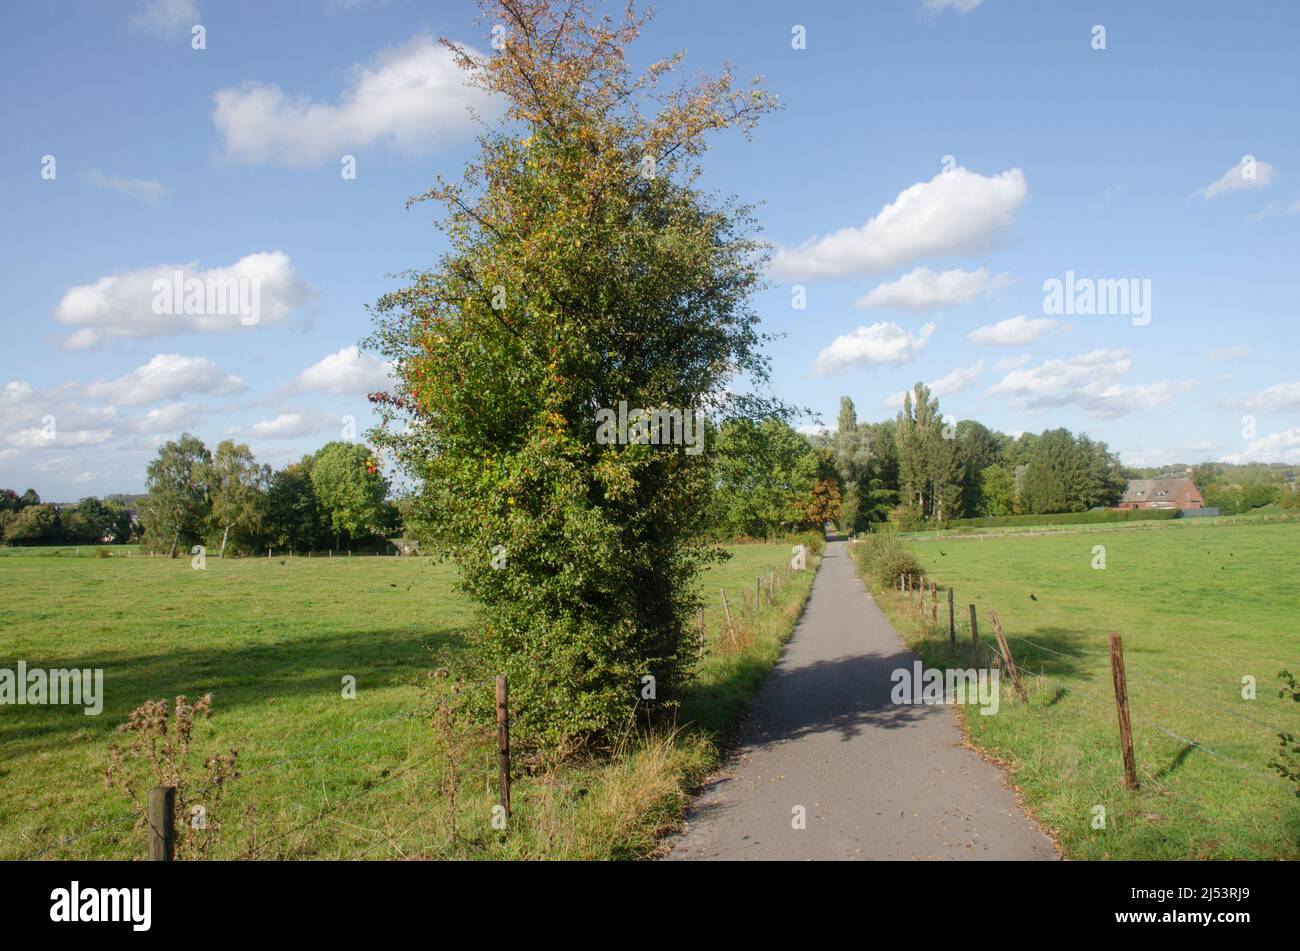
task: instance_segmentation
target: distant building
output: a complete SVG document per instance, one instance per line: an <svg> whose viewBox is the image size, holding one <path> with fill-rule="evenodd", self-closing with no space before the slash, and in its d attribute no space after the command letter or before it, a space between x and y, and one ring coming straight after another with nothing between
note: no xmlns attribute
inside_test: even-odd
<svg viewBox="0 0 1300 951"><path fill-rule="evenodd" d="M1200 509L1204 507L1204 498L1189 477L1149 479L1130 480L1118 506L1121 509L1152 509L1165 508Z"/></svg>

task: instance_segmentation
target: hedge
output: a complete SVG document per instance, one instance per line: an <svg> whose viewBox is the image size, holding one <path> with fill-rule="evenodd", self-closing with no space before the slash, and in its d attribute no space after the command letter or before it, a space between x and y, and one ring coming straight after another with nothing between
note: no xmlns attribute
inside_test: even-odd
<svg viewBox="0 0 1300 951"><path fill-rule="evenodd" d="M946 523L949 528L1047 525L1127 522L1132 521L1176 519L1182 514L1179 508L1165 509L1132 509L1128 510L1112 509L1071 513L1018 515L995 517L982 517L955 519Z"/></svg>

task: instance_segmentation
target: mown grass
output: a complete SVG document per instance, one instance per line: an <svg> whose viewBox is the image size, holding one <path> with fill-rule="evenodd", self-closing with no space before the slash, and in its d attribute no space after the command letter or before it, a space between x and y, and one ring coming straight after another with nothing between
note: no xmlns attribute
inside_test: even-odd
<svg viewBox="0 0 1300 951"><path fill-rule="evenodd" d="M240 774L215 816L223 825L212 854L223 858L632 858L651 853L661 832L677 823L690 785L717 762L719 742L775 659L811 586L811 570L780 586L776 606L749 607L755 578L788 560L789 544L733 545L731 559L707 574L706 654L675 728L631 725L618 756L539 764L516 779L509 830L491 827L497 773L490 731L477 729L459 740L453 840L448 760L439 754L419 681L432 664L430 650L467 651L473 607L454 591L454 567L428 559L383 557L208 559L205 571L192 570L189 559L17 557L0 561L0 666L104 668L106 697L99 717L61 706L0 706L0 858L127 858L143 856L144 840L121 793L104 788L103 774L116 725L144 700L214 694L216 715L196 731L202 754L237 748ZM726 588L738 630L735 644L723 623L718 588ZM342 677L356 677L356 699L342 698Z"/></svg>
<svg viewBox="0 0 1300 951"><path fill-rule="evenodd" d="M929 576L940 584L940 624L935 628L896 592L877 590L878 600L928 665L967 666L971 657L967 604L976 603L983 641L994 643L990 612L997 611L1017 662L1027 671L1028 705L1018 703L1004 680L1002 711L990 717L964 712L971 742L1007 763L1026 804L1059 839L1068 857L1084 859L1292 859L1300 857L1300 799L1267 768L1278 747L1277 731L1300 732L1300 705L1278 697L1277 672L1298 666L1296 624L1300 611L1295 553L1300 545L1300 526L1293 522L1220 524L1209 520L1134 531L1055 533L1033 537L973 538L950 534L909 542ZM1140 790L1125 791L1108 649L1110 632L1123 636ZM949 585L957 602L957 648L949 647L946 600ZM1243 677L1257 678L1257 699L1243 699ZM1106 827L1094 828L1095 806L1105 807ZM1092 568L1099 544L1104 547L1105 570Z"/></svg>

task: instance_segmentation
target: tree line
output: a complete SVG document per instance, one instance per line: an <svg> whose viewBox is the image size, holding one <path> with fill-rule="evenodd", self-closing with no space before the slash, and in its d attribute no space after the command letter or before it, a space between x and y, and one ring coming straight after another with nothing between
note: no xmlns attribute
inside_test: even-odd
<svg viewBox="0 0 1300 951"><path fill-rule="evenodd" d="M0 537L8 546L68 543L105 544L138 541L144 550L174 556L200 544L219 557L256 552L269 547L302 551L375 546L402 528L397 505L389 499L390 487L365 445L335 441L278 470L257 462L249 446L224 439L213 452L194 435L186 434L163 445L146 470L146 494L140 497L85 498L73 508L42 504L34 489L18 495L10 489L0 490Z"/></svg>

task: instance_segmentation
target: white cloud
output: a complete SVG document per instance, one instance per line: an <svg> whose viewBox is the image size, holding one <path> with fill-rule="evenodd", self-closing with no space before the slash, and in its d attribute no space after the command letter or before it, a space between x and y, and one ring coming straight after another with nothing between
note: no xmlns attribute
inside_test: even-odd
<svg viewBox="0 0 1300 951"><path fill-rule="evenodd" d="M90 284L73 287L66 291L53 313L61 323L81 327L64 341L63 348L74 350L97 346L109 337L146 337L185 332L229 332L246 324L238 313L186 314L155 313L154 281L167 281L170 288L179 270L183 287L194 279L214 288L231 280L240 282L241 292L258 302L258 323L281 323L313 297L316 290L299 277L286 254L278 251L249 254L227 267L199 269L197 261L179 265L162 265L105 276Z"/></svg>
<svg viewBox="0 0 1300 951"><path fill-rule="evenodd" d="M813 371L820 376L864 364L902 364L914 360L935 330L935 323L926 323L915 336L893 322L880 322L867 326L861 326L847 334L840 336L820 352L814 363Z"/></svg>
<svg viewBox="0 0 1300 951"><path fill-rule="evenodd" d="M1031 355L1027 353L1023 353L1015 356L1006 357L998 361L993 368L996 372L1005 372L1012 369L1022 367L1031 361Z"/></svg>
<svg viewBox="0 0 1300 951"><path fill-rule="evenodd" d="M149 434L177 434L199 422L202 416L201 408L192 403L176 402L149 411L143 416L131 422L131 427L137 432Z"/></svg>
<svg viewBox="0 0 1300 951"><path fill-rule="evenodd" d="M960 269L938 272L922 267L911 271L894 281L881 284L854 302L855 306L862 309L885 307L917 312L969 302L981 293L1004 284L1009 275L1004 274L992 279L986 267L973 272Z"/></svg>
<svg viewBox="0 0 1300 951"><path fill-rule="evenodd" d="M92 169L89 173L89 181L98 187L116 191L136 199L154 204L166 195L166 188L158 181L147 179L132 179L114 175L107 175L97 169Z"/></svg>
<svg viewBox="0 0 1300 951"><path fill-rule="evenodd" d="M906 189L863 226L844 228L826 236L812 239L795 248L780 247L772 259L772 274L779 279L821 278L874 273L904 265L925 256L984 251L1012 222L1028 191L1024 175L1018 167L988 178L959 167Z"/></svg>
<svg viewBox="0 0 1300 951"><path fill-rule="evenodd" d="M922 0L922 7L925 12L937 14L949 9L963 15L973 11L982 4L983 0Z"/></svg>
<svg viewBox="0 0 1300 951"><path fill-rule="evenodd" d="M1288 205L1284 202L1271 202L1258 212L1250 215L1248 220L1253 223L1272 217L1300 214L1300 199Z"/></svg>
<svg viewBox="0 0 1300 951"><path fill-rule="evenodd" d="M183 33L188 33L193 26L201 22L200 13L194 0L140 0L136 13L132 21L135 26L148 32L161 39L171 39Z"/></svg>
<svg viewBox="0 0 1300 951"><path fill-rule="evenodd" d="M306 414L299 412L288 412L271 419L258 421L252 424L251 433L255 436L265 438L292 438L310 435L321 432L332 426L337 426L336 418L322 414Z"/></svg>
<svg viewBox="0 0 1300 951"><path fill-rule="evenodd" d="M1245 402L1246 408L1268 411L1289 411L1300 410L1300 380L1276 384L1249 398Z"/></svg>
<svg viewBox="0 0 1300 951"><path fill-rule="evenodd" d="M1193 196L1199 195L1205 200L1234 191L1263 188L1272 184L1277 178L1276 168L1268 163L1260 161L1248 161L1246 156L1243 160L1230 168L1218 179L1205 187L1194 192Z"/></svg>
<svg viewBox="0 0 1300 951"><path fill-rule="evenodd" d="M1208 359L1212 362L1230 362L1244 360L1249 356L1249 347L1243 344L1213 349L1208 354Z"/></svg>
<svg viewBox="0 0 1300 951"><path fill-rule="evenodd" d="M1018 407L1036 409L1074 405L1097 417L1111 419L1171 402L1175 395L1189 390L1195 385L1192 381L1123 385L1119 381L1132 367L1131 355L1127 349L1100 349L1068 359L1050 359L1033 368L1012 370L988 392L1008 396Z"/></svg>
<svg viewBox="0 0 1300 951"><path fill-rule="evenodd" d="M241 391L245 388L241 377L228 374L207 358L186 356L178 354L159 354L131 373L113 381L93 383L85 389L89 395L106 399L111 403L128 406L145 404L167 399L174 399L185 393L225 395Z"/></svg>
<svg viewBox="0 0 1300 951"><path fill-rule="evenodd" d="M982 360L974 365L963 368L957 368L936 380L926 383L933 397L939 399L967 389L977 380L985 368ZM887 398L886 405L895 408L903 406L905 391L900 391Z"/></svg>
<svg viewBox="0 0 1300 951"><path fill-rule="evenodd" d="M298 375L296 382L298 388L323 391L341 395L362 395L391 387L392 381L390 364L370 354L360 353L358 346L348 346L324 358Z"/></svg>
<svg viewBox="0 0 1300 951"><path fill-rule="evenodd" d="M314 101L305 96L290 96L275 85L252 82L216 91L213 122L223 141L226 159L242 164L269 163L287 166L318 165L384 142L407 154L426 154L439 147L469 139L477 128L469 111L491 118L498 106L485 90L465 84L466 73L456 64L454 54L427 35L417 35L401 46L382 51L372 64L353 66L347 88L336 103Z"/></svg>
<svg viewBox="0 0 1300 951"><path fill-rule="evenodd" d="M968 342L977 345L1019 346L1028 344L1048 334L1063 331L1067 326L1059 321L1047 318L1029 319L1022 314L1002 321L977 328L967 335Z"/></svg>
<svg viewBox="0 0 1300 951"><path fill-rule="evenodd" d="M1280 463L1295 464L1300 462L1300 428L1289 429L1264 436L1250 442L1242 452L1224 455L1222 461L1233 464L1242 464L1251 462Z"/></svg>

